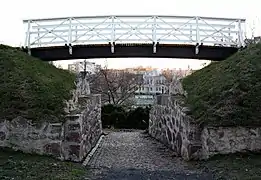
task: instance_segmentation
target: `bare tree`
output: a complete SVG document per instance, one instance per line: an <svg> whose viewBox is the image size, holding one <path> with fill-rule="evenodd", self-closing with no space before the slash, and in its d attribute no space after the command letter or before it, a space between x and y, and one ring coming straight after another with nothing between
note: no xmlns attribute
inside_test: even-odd
<svg viewBox="0 0 261 180"><path fill-rule="evenodd" d="M168 69L162 71L162 75L166 78L166 81L168 84L171 83L172 79L174 75L173 71L172 71Z"/></svg>
<svg viewBox="0 0 261 180"><path fill-rule="evenodd" d="M137 74L131 73L125 70L118 70L108 69L106 66L105 68L101 68L98 72L92 75L89 79L91 92L94 93L101 94L102 96L102 102L104 103L117 104L125 104L130 101L130 100L133 96L134 95L136 90L140 87L143 81L142 80L142 76Z"/></svg>
<svg viewBox="0 0 261 180"><path fill-rule="evenodd" d="M249 44L254 44L258 42L259 42L259 37L256 37L257 34L258 36L258 30L257 26L259 26L259 25L261 22L260 23L260 18L256 16L257 17L251 18L250 18L249 22L247 24L247 28L250 34L248 37L246 32L245 37L245 38L244 42L246 46L251 45Z"/></svg>

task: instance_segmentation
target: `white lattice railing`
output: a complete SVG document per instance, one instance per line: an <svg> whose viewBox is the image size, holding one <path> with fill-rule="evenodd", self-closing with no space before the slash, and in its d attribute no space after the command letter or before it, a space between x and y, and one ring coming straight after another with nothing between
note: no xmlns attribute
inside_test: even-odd
<svg viewBox="0 0 261 180"><path fill-rule="evenodd" d="M70 45L83 44L106 44L111 43L112 46L118 43L127 43L178 44L200 44L218 46L235 46L239 47L244 46L245 23L245 19L219 18L191 16L99 16L95 17L72 17L60 18L23 20L26 27L26 33L25 46L29 48L48 46L62 46L66 44Z"/></svg>

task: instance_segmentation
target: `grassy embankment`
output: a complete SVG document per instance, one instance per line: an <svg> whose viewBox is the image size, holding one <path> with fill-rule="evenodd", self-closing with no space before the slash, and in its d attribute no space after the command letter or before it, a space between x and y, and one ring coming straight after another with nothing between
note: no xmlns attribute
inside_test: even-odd
<svg viewBox="0 0 261 180"><path fill-rule="evenodd" d="M188 94L187 101L186 102L191 109L191 114L195 121L204 125L215 126L261 126L261 51L261 43L253 45L223 61L219 62L214 62L202 69L183 79L183 85ZM254 180L261 179L261 155L255 154L234 154L230 155L216 156L206 161L194 163L199 167L203 168L215 174L216 179L243 180Z"/></svg>
<svg viewBox="0 0 261 180"><path fill-rule="evenodd" d="M64 110L63 112L64 104L64 100L69 99L71 95L70 92L74 87L75 75L66 70L59 69L48 63L32 57L14 48L2 45L0 45L0 86L1 84L0 93L0 120L4 119L11 120L17 116L21 116L31 120L34 122L43 121L55 122L63 120Z"/></svg>

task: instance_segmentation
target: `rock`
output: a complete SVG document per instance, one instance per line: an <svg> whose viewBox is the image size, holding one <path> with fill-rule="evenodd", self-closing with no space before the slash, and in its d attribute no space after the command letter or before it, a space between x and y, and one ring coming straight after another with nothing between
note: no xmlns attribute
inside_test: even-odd
<svg viewBox="0 0 261 180"><path fill-rule="evenodd" d="M0 141L4 141L6 139L6 135L5 132L0 132Z"/></svg>
<svg viewBox="0 0 261 180"><path fill-rule="evenodd" d="M81 142L81 136L80 132L68 132L66 135L66 140L70 142L74 142L79 143Z"/></svg>
<svg viewBox="0 0 261 180"><path fill-rule="evenodd" d="M46 144L44 147L44 152L47 154L51 154L56 156L60 156L61 152L61 147L60 143L48 143L50 144Z"/></svg>

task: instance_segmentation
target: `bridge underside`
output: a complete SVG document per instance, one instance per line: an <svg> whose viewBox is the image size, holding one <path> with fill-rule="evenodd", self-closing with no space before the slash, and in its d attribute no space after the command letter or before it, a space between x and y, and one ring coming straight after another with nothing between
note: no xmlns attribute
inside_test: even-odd
<svg viewBox="0 0 261 180"><path fill-rule="evenodd" d="M185 45L161 44L157 45L157 52L153 53L153 44L116 44L114 48L114 53L111 52L111 44L100 44L98 45L76 45L72 47L72 54L69 53L69 47L65 46L43 47L30 49L32 56L39 58L45 61L67 60L74 59L84 59L107 58L128 58L135 57L158 58L178 58L197 59L219 61L224 60L238 51L238 47L231 47L209 46L199 46L199 51L197 55L195 52L195 45ZM24 51L28 51L25 48Z"/></svg>

